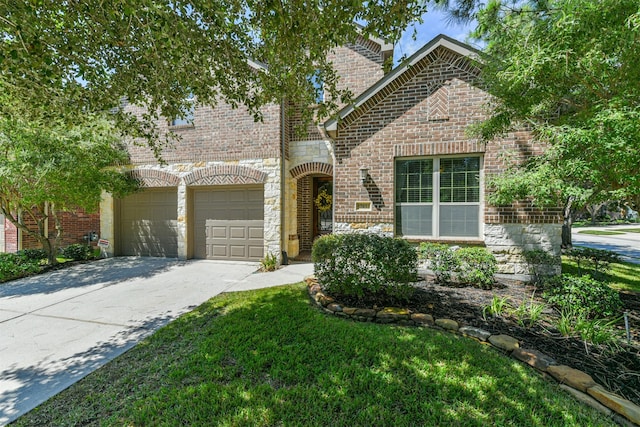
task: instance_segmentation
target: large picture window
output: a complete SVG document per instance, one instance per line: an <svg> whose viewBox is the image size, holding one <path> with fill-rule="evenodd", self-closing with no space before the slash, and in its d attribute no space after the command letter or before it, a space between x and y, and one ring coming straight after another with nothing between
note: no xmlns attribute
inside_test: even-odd
<svg viewBox="0 0 640 427"><path fill-rule="evenodd" d="M395 185L396 189L395 204L396 234L409 237L453 238L458 237L478 238L480 230L480 179L481 159L477 155L467 157L444 157L413 159L396 159Z"/></svg>

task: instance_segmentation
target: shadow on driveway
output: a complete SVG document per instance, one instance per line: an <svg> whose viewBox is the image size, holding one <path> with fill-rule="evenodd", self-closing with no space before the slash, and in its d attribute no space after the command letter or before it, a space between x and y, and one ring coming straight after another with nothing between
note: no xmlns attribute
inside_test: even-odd
<svg viewBox="0 0 640 427"><path fill-rule="evenodd" d="M35 366L23 367L12 366L0 372L0 426L15 420L20 415L28 411L62 390L68 387L129 349L159 328L165 325L175 318L175 314L166 313L152 318L148 318L139 325L117 333L104 342L99 342L93 347L84 352L77 353L63 359L41 363Z"/></svg>
<svg viewBox="0 0 640 427"><path fill-rule="evenodd" d="M148 278L165 271L182 262L175 259L165 258L116 257L80 264L34 276L15 280L8 282L0 283L0 298L6 298L29 295L54 293L65 289L78 288L99 284L109 284L139 278Z"/></svg>

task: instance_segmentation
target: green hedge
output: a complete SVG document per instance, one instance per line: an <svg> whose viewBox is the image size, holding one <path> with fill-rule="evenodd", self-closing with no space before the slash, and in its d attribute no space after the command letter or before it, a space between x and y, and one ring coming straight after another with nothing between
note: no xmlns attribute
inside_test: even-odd
<svg viewBox="0 0 640 427"><path fill-rule="evenodd" d="M455 250L445 244L429 243L420 243L418 251L420 258L427 261L427 267L433 271L436 277L436 282L443 284L449 284L453 283L470 285L485 289L491 289L494 282L494 275L497 271L497 262L494 256L489 251L484 248L472 247L460 248Z"/></svg>
<svg viewBox="0 0 640 427"><path fill-rule="evenodd" d="M412 284L417 278L417 253L405 240L369 234L339 234L320 237L314 244L312 254L316 275L324 290L333 295L342 295L362 299L373 296L406 300L410 297L414 289Z"/></svg>
<svg viewBox="0 0 640 427"><path fill-rule="evenodd" d="M596 318L603 318L618 315L622 307L622 303L619 296L618 292L611 288L605 283L598 281L587 275L581 276L573 276L565 274L548 279L545 284L545 289L543 296L551 304L562 310L569 310L582 315L589 319Z"/></svg>
<svg viewBox="0 0 640 427"><path fill-rule="evenodd" d="M40 259L33 259L28 257L23 254L9 253L0 253L0 281L5 281L30 275L39 272L41 268L40 263Z"/></svg>

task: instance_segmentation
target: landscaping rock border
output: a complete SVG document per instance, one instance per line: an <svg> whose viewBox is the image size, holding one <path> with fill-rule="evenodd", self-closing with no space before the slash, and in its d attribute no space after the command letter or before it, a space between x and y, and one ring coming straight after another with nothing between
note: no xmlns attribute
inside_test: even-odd
<svg viewBox="0 0 640 427"><path fill-rule="evenodd" d="M475 327L462 325L451 319L442 318L434 319L431 315L423 313L415 313L406 308L394 307L386 307L378 309L366 309L347 307L324 293L316 278L310 275L305 280L311 301L325 313L357 321L407 326L430 327L472 338L482 342L487 342L504 353L555 379L561 384L561 388L567 391L578 400L609 416L616 422L622 425L640 425L640 407L632 402L606 390L595 382L591 376L579 370L563 365L558 365L554 359L534 349L521 348L518 340L507 335L494 335L487 331Z"/></svg>

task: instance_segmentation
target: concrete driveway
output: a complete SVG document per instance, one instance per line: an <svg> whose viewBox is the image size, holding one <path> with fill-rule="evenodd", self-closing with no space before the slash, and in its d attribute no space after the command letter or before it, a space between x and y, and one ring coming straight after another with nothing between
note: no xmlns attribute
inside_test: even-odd
<svg viewBox="0 0 640 427"><path fill-rule="evenodd" d="M180 261L169 259L132 257L106 259L0 285L0 426L10 422L127 350L162 326L219 293L258 288L297 282L313 272L312 264L292 264L272 273L257 273L258 263L210 261Z"/></svg>
<svg viewBox="0 0 640 427"><path fill-rule="evenodd" d="M572 242L574 246L582 246L608 250L618 253L624 261L636 263L640 263L640 233L636 232L625 232L624 234L608 235L599 235L583 234L579 231L591 230L608 231L619 231L622 229L635 229L640 230L640 226L634 225L617 225L613 226L585 227L572 228Z"/></svg>

